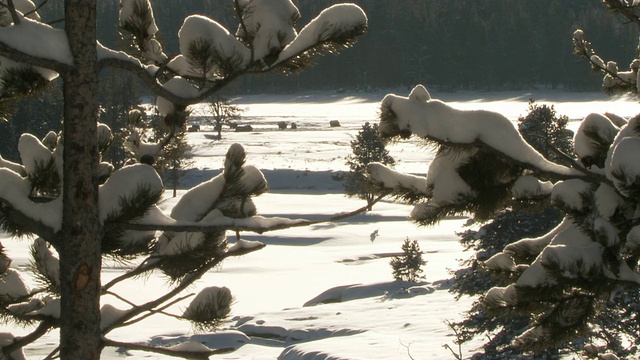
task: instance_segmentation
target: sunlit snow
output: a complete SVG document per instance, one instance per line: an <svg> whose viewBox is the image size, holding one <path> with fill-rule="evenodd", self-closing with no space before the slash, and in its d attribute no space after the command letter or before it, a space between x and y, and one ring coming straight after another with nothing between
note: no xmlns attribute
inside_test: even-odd
<svg viewBox="0 0 640 360"><path fill-rule="evenodd" d="M456 340L444 321L458 320L475 299L464 297L457 302L449 291L450 270L458 267L458 259L467 258L454 233L463 229L466 219L448 219L431 228L421 228L407 220L412 207L383 200L372 211L338 222L258 234L242 233L242 240L236 247L267 245L264 249L239 258L228 259L218 268L208 273L187 292L194 293L212 286L229 288L235 298L229 318L218 333L194 334L190 324L158 314L131 327L113 330L109 335L112 339L158 345L194 349L234 347L237 351L214 357L219 359L317 359L329 357L339 359L409 359L452 359L452 354L442 346ZM201 122L202 131L188 134L187 139L194 148L192 153L193 167L182 179L176 199L168 191L159 207L168 214L186 189L202 183L201 192L219 192L218 180L210 180L220 173L226 152L232 143L241 143L247 151L247 162L262 170L271 188L270 192L254 199L259 214L265 217L284 217L316 220L361 207L365 201L344 197L338 172L349 170L345 163L354 136L365 122L376 122L383 93L337 94L324 92L289 95L251 95L236 99L236 103L247 110L239 122L253 126L254 132L242 133L223 128L222 140L212 140L213 127L205 123L206 106L194 107L191 122ZM640 112L638 104L632 101L612 101L600 94L540 93L438 93L432 89L433 96L458 109L480 109L499 112L512 122L527 111L529 97L546 104L551 98L557 112L575 121L592 112L614 112L627 118ZM407 238L418 240L425 253L425 282L411 285L393 281L389 259ZM567 220L545 238L524 240L511 246L494 262L510 267L509 251L540 252L552 239L556 250L544 256L552 258L562 251L598 245L574 242L569 239L577 229ZM418 140L410 139L388 146L398 171L424 176L435 155ZM110 289L134 303L141 304L168 290L167 280L155 274ZM0 233L0 239L13 259L12 268L24 269L29 260L28 243ZM24 350L28 358L44 358L55 348L59 332L53 331ZM168 359L162 355L106 348L101 357L107 360L128 358ZM106 296L101 301L106 324L127 306L114 297ZM128 269L127 265L105 261L103 282L110 281ZM514 299L513 288L495 293L495 301L508 303ZM189 220L203 211L182 206L174 212ZM529 269L530 283L547 280L535 264ZM549 190L547 185L521 184L521 193ZM11 170L0 170L4 180L21 183L20 176ZM468 359L481 343L476 341L463 345L463 355ZM640 229L629 232L630 244L640 244ZM423 187L426 180L406 178L412 186ZM23 335L28 331L5 326L1 330ZM179 315L187 303L164 310ZM611 213L614 203L602 203L602 213ZM48 308L54 316L57 300L51 300ZM342 127L330 128L329 120L339 120ZM288 125L286 130L277 130L281 120ZM374 230L379 235L373 243L369 240ZM28 191L25 187L20 197L24 202ZM235 243L235 233L229 233L230 242ZM155 212L153 219L167 220ZM28 287L32 287L34 279L26 279ZM602 190L603 201L611 200ZM199 204L195 197L188 202ZM575 130L577 121L569 125Z"/></svg>

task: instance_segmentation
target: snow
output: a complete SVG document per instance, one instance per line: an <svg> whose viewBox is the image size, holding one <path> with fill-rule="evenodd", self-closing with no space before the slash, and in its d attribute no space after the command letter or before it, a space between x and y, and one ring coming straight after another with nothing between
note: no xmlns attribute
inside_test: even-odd
<svg viewBox="0 0 640 360"><path fill-rule="evenodd" d="M28 314L31 315L39 315L52 317L58 319L60 318L60 298L48 298L44 300L45 306Z"/></svg>
<svg viewBox="0 0 640 360"><path fill-rule="evenodd" d="M27 18L22 18L20 24L13 26L0 28L0 41L10 47L27 54L45 59L50 59L68 65L72 65L73 61L66 36L63 30L56 29L46 24Z"/></svg>
<svg viewBox="0 0 640 360"><path fill-rule="evenodd" d="M627 235L625 246L629 251L634 251L640 248L640 225L639 225L632 228Z"/></svg>
<svg viewBox="0 0 640 360"><path fill-rule="evenodd" d="M162 85L164 89L177 96L184 97L193 97L198 96L199 92L190 82L185 79L181 77L174 77ZM156 105L159 115L165 116L174 111L175 108L172 102L162 97L158 97Z"/></svg>
<svg viewBox="0 0 640 360"><path fill-rule="evenodd" d="M612 143L619 130L607 116L597 113L591 113L584 118L574 136L574 149L577 155L582 158L595 155L597 152L597 146L586 132L596 132L599 136L609 144Z"/></svg>
<svg viewBox="0 0 640 360"><path fill-rule="evenodd" d="M60 197L52 201L45 203L34 203L29 197L31 190L29 181L13 171L4 168L0 168L0 197L14 208L33 219L40 222L56 231L61 228L62 220L62 198Z"/></svg>
<svg viewBox="0 0 640 360"><path fill-rule="evenodd" d="M36 5L30 0L14 0L14 4L15 8L19 13L23 15L29 12L28 18L38 21L41 20L39 15L36 11ZM4 6L0 11L0 26L6 27L12 24L13 22L8 10Z"/></svg>
<svg viewBox="0 0 640 360"><path fill-rule="evenodd" d="M278 52L292 41L298 35L294 27L295 22L300 18L300 14L296 6L289 0L241 0L238 5L243 9L243 15L242 19L247 33L252 35L253 39L252 43L254 60L262 59L267 55ZM245 36L245 32L242 26L238 26L237 35L241 38Z"/></svg>
<svg viewBox="0 0 640 360"><path fill-rule="evenodd" d="M19 272L14 269L9 269L0 277L0 299L5 303L9 302L14 301L29 294L29 290L27 286L24 282Z"/></svg>
<svg viewBox="0 0 640 360"><path fill-rule="evenodd" d="M100 312L100 316L101 320L100 329L104 329L108 327L127 313L127 310L123 309L116 308L116 307L110 304L106 304L101 307Z"/></svg>
<svg viewBox="0 0 640 360"><path fill-rule="evenodd" d="M121 25L128 21L135 21L135 15L134 10L136 6L140 7L145 8L149 11L150 16L152 20L149 24L146 30L147 35L150 36L154 35L158 30L153 13L153 9L149 1L150 0L120 0L120 6L119 17Z"/></svg>
<svg viewBox="0 0 640 360"><path fill-rule="evenodd" d="M10 333L3 332L1 333L0 334L0 346L5 346L10 344L14 342L15 337L14 335ZM19 349L11 353L10 355L13 360L24 360L26 359L23 352L23 349Z"/></svg>
<svg viewBox="0 0 640 360"><path fill-rule="evenodd" d="M594 194L596 207L602 216L608 218L612 217L618 209L622 209L624 204L624 199L618 195L612 187L608 185L604 184L600 184L600 185Z"/></svg>
<svg viewBox="0 0 640 360"><path fill-rule="evenodd" d="M553 188L553 184L549 181L542 182L534 176L529 175L524 175L517 179L512 188L512 192L513 196L517 199L522 199L533 198L545 195L550 195Z"/></svg>
<svg viewBox="0 0 640 360"><path fill-rule="evenodd" d="M0 155L0 168L5 168L13 171L23 176L26 176L26 169L21 164L10 161L5 159Z"/></svg>
<svg viewBox="0 0 640 360"><path fill-rule="evenodd" d="M417 176L409 174L406 174L396 171L385 165L380 163L370 163L367 167L367 174L369 175L370 179L380 183L386 188L402 188L409 189L414 192L427 194L427 179L423 176Z"/></svg>
<svg viewBox="0 0 640 360"><path fill-rule="evenodd" d="M460 176L457 171L458 167L464 164L473 156L473 152L445 152L437 155L429 166L429 170L427 176L427 187L432 189L432 197L434 201L443 204L450 203L454 203L458 201L460 197L467 195L473 195L474 191L471 188Z"/></svg>
<svg viewBox="0 0 640 360"><path fill-rule="evenodd" d="M589 200L591 197L591 184L579 179L569 179L571 180L560 181L554 185L551 195L551 199L554 203L562 205L563 208L565 208L577 211L581 211L585 209L589 206Z"/></svg>
<svg viewBox="0 0 640 360"><path fill-rule="evenodd" d="M240 239L234 243L228 250L228 252L234 252L245 249L254 249L264 245L264 244L258 241L251 241Z"/></svg>
<svg viewBox="0 0 640 360"><path fill-rule="evenodd" d="M489 290L484 297L483 302L489 306L494 307L498 307L513 306L517 304L517 288L515 284L511 284L506 287L494 287Z"/></svg>
<svg viewBox="0 0 640 360"><path fill-rule="evenodd" d="M142 188L146 189L152 194L160 193L164 190L162 182L159 176L153 167L145 164L137 164L126 166L114 172L104 184L99 187L99 207L100 219L103 223L109 216L118 214L123 206L122 200L130 199Z"/></svg>
<svg viewBox="0 0 640 360"><path fill-rule="evenodd" d="M452 344L456 337L443 321L459 319L477 298L463 297L457 302L449 291L450 269L456 269L460 258L468 258L454 233L462 229L466 218L450 218L431 228L418 227L407 219L411 206L382 201L374 206L374 210L342 221L258 234L242 231L243 241L257 241L268 246L246 256L227 259L220 267L209 272L180 297L213 286L230 288L235 299L228 319L219 331L194 334L190 324L157 314L131 327L112 330L110 339L170 347L191 340L213 349L231 347L237 351L215 357L222 359L408 359L408 350L415 359L449 360L453 355L441 345ZM194 167L183 179L176 199L167 194L158 207L182 222L192 221L206 210L203 198L213 198L220 185L215 183L230 144L243 143L247 153L247 162L261 169L272 190L254 199L262 217L248 220L220 219L215 220L255 226L247 221L263 222L263 227L290 218L317 220L366 205L362 200L344 197L341 183L331 177L347 169L344 157L350 153L350 142L365 121L375 121L383 93L343 94L309 92L300 94L243 96L236 102L247 109L241 122L255 127L254 133L237 133L224 130L221 142L204 138L213 128L203 126L203 132L187 134L187 139L193 146ZM608 100L603 94L529 93L437 93L432 89L433 95L460 109L479 109L502 112L512 123L527 110L529 97L552 102L559 114L566 114L572 119L581 119L591 112L614 111L625 117L636 115L638 103L621 100ZM426 283L407 287L393 282L389 260L407 237L418 240L424 250ZM394 170L419 175L404 183L424 187L426 170L436 154L421 146L419 138L387 145L393 157L400 160ZM111 289L138 305L165 293L169 286L162 276L154 274L147 277L132 279ZM574 229L566 219L550 236L528 240L529 251L536 254L553 239L559 245L586 246L589 240ZM18 195L24 203L29 190L22 178L8 169L0 169L0 197ZM28 242L0 233L0 239L13 259L12 269L22 269L29 264ZM59 332L52 331L24 350L29 358L45 358L56 346ZM121 275L135 264L116 263L106 259L101 281L105 283ZM340 296L341 302L302 306L332 288ZM170 359L163 355L128 350L129 358ZM143 223L171 221L154 207ZM463 357L469 360L483 339L463 345ZM122 350L106 348L101 355L104 360L122 359ZM283 120L298 123L298 130L277 131L276 123ZM108 295L101 303L122 310L128 306ZM640 230L633 229L626 240L626 247L640 242ZM1 331L10 331L20 336L29 332L4 323ZM183 303L165 310L179 315L187 305ZM340 120L342 128L329 128L328 120ZM193 194L182 190L203 183L202 188ZM375 243L370 241L370 233L379 230ZM194 107L194 117L203 116L198 107ZM20 189L9 194L2 189ZM32 289L33 280L24 278ZM59 208L49 212L61 213Z"/></svg>
<svg viewBox="0 0 640 360"><path fill-rule="evenodd" d="M205 216L211 205L220 195L224 187L225 183L224 176L221 174L192 188L185 194L184 194L173 208L170 214L172 218L177 220L196 221Z"/></svg>
<svg viewBox="0 0 640 360"><path fill-rule="evenodd" d="M245 67L250 60L250 50L223 26L217 22L207 17L199 15L193 15L186 17L178 33L181 54L188 59L192 57L190 47L203 42L212 47L208 50L217 57L221 58L221 61L232 63L239 68ZM213 79L215 74L219 69L215 66L206 75L208 79ZM221 65L220 63L216 63L215 65Z"/></svg>
<svg viewBox="0 0 640 360"><path fill-rule="evenodd" d="M200 291L185 310L183 316L190 319L194 317L198 318L197 313L207 308L207 312L214 311L211 315L217 319L223 319L231 312L231 303L233 299L231 292L227 287L222 287L212 286L203 289Z"/></svg>
<svg viewBox="0 0 640 360"><path fill-rule="evenodd" d="M47 166L52 159L52 153L38 138L31 134L26 133L21 135L19 141L18 148L23 166L24 166L28 174L33 174L37 173L38 168L43 168Z"/></svg>
<svg viewBox="0 0 640 360"><path fill-rule="evenodd" d="M516 265L514 260L510 254L505 252L501 252L496 254L484 262L484 265L488 268L493 270L512 271L516 271Z"/></svg>
<svg viewBox="0 0 640 360"><path fill-rule="evenodd" d="M363 10L355 4L337 4L323 10L320 14L304 27L293 41L282 50L275 65L296 56L312 47L317 45L334 37L354 31L356 29L366 27L368 20Z"/></svg>
<svg viewBox="0 0 640 360"><path fill-rule="evenodd" d="M640 178L640 163L638 160L637 155L640 150L640 138L634 137L626 137L619 142L615 148L611 160L611 172L620 174L623 178L614 177L614 183L616 187L623 195L630 196L629 188L633 185L637 185Z"/></svg>
<svg viewBox="0 0 640 360"><path fill-rule="evenodd" d="M49 246L46 241L38 237L33 244L32 251L34 254L34 264L42 274L46 275L55 285L60 286L60 277L59 260L57 256Z"/></svg>
<svg viewBox="0 0 640 360"><path fill-rule="evenodd" d="M525 257L531 255L537 255L559 234L563 232L572 226L573 226L573 221L567 217L557 226L549 232L539 237L533 238L525 238L508 245L504 248L503 252L510 255L517 255Z"/></svg>
<svg viewBox="0 0 640 360"><path fill-rule="evenodd" d="M567 175L571 174L576 175L576 171L548 161L526 143L510 120L500 113L483 110L462 110L456 109L442 101L436 99L432 99L425 102L396 95L389 94L382 101L381 105L382 117L392 116L400 131L408 131L420 137L428 137L439 141L457 144L472 144L476 142L481 142L506 155L518 161L546 171ZM388 133L387 125L383 123L379 126L381 134Z"/></svg>

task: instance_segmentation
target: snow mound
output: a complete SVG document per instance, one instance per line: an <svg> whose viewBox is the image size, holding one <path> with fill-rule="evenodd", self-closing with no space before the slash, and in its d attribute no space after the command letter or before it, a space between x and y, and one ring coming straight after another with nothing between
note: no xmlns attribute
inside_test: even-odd
<svg viewBox="0 0 640 360"><path fill-rule="evenodd" d="M400 281L395 281L391 282L386 282L367 284L356 284L340 286L329 289L307 302L302 306L307 307L322 304L343 302L348 301L366 298L379 297L383 297L386 299L403 298L433 293L435 289L423 283L419 283Z"/></svg>

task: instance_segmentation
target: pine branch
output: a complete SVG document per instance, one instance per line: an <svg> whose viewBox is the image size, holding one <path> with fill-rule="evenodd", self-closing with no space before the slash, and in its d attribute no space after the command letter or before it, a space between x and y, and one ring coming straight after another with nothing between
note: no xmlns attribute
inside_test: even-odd
<svg viewBox="0 0 640 360"><path fill-rule="evenodd" d="M234 348L223 348L204 352L180 350L173 350L169 348L158 347L146 345L122 342L111 340L106 338L102 340L103 346L122 348L132 350L145 351L154 353L187 359L199 359L208 360L210 356L228 353L234 351Z"/></svg>
<svg viewBox="0 0 640 360"><path fill-rule="evenodd" d="M267 232L292 228L308 226L339 221L359 214L368 211L369 205L367 205L350 212L338 214L327 218L313 221L302 219L291 220L295 222L280 223L273 225L260 227L238 224L245 219L230 219L233 221L226 225L212 225L190 224L178 225L156 224L117 223L112 223L107 226L120 227L127 230L146 231L151 231L155 230L159 231L180 232L210 232L226 230L243 231L248 231L260 234ZM371 206L377 203L391 193L386 191L372 201Z"/></svg>
<svg viewBox="0 0 640 360"><path fill-rule="evenodd" d="M128 321L140 314L149 311L166 302L193 284L197 280L201 278L205 273L219 264L228 257L241 256L262 249L265 245L264 244L251 248L240 248L234 251L229 251L214 259L202 266L192 273L183 278L179 285L174 288L170 291L156 299L132 309L118 319L112 324L101 331L105 335L112 330L123 326Z"/></svg>
<svg viewBox="0 0 640 360"><path fill-rule="evenodd" d="M603 0L607 7L611 8L615 12L617 12L621 14L632 22L640 25L640 17L633 11L634 7L633 5L629 5L620 0Z"/></svg>
<svg viewBox="0 0 640 360"><path fill-rule="evenodd" d="M615 189L615 187L612 181L604 176L603 175L594 173L587 170L579 163L573 158L567 154L550 144L549 143L549 148L563 159L569 163L571 167L585 175L586 179L583 179L595 183L603 183Z"/></svg>
<svg viewBox="0 0 640 360"><path fill-rule="evenodd" d="M248 37L249 35L244 19L243 13L246 11L253 11L248 9L252 1L249 1L244 7L240 6L239 0L234 0L234 9L236 13L236 16L240 22L240 26L245 37ZM250 63L253 63L255 59L255 52L253 44L253 39L246 38L247 42L246 44L250 50Z"/></svg>
<svg viewBox="0 0 640 360"><path fill-rule="evenodd" d="M43 238L52 243L55 243L55 231L51 228L42 223L31 218L27 215L16 209L7 201L1 198L0 199L0 227L16 235L22 235L31 233ZM23 231L22 229L27 229L27 231Z"/></svg>
<svg viewBox="0 0 640 360"><path fill-rule="evenodd" d="M338 45L345 47L351 47L355 42L355 37L361 35L367 28L358 28L351 33L343 36L337 39L333 38L318 42L298 52L283 60L277 65L273 67L259 67L260 61L250 61L244 68L236 70L227 74L221 79L214 81L208 81L208 86L201 91L199 95L192 97L184 97L173 94L164 88L157 80L157 76L158 72L150 74L147 68L143 66L137 61L133 59L127 60L120 58L114 58L106 57L99 60L98 66L98 70L108 67L122 69L128 71L140 79L158 96L162 97L175 104L183 106L187 106L202 102L225 87L238 77L248 73L266 73L274 70L291 62L289 68L300 69L305 66L298 64L294 64L297 57L306 56L308 57L326 52L333 53L338 51ZM2 43L0 43L0 55L4 55L3 51ZM314 54L304 54L310 52Z"/></svg>
<svg viewBox="0 0 640 360"><path fill-rule="evenodd" d="M0 55L4 56L17 62L23 63L28 65L41 67L46 69L50 69L61 74L68 74L73 68L72 64L63 63L53 59L34 56L19 50L9 45L2 41L0 41Z"/></svg>

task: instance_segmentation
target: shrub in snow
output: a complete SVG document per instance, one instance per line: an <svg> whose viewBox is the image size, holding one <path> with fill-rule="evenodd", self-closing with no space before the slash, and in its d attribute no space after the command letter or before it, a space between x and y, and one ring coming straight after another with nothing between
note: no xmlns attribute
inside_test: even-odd
<svg viewBox="0 0 640 360"><path fill-rule="evenodd" d="M490 271L503 273L499 286L490 279L479 282L487 292L471 313L476 319L487 318L485 325L464 323L471 328L469 332L499 329L516 316L521 320L491 341L495 347L513 346L519 351L538 353L560 347L567 347L571 341L586 337L596 338L609 343L635 341L636 335L606 320L601 310L614 313L616 317L636 316L616 307L609 301L613 295L629 286L636 289L640 282L637 270L640 257L636 246L626 246L629 231L636 225L638 190L637 152L633 143L638 139L633 120L627 123L612 115L587 116L607 121L586 120L589 126L580 126L575 136L575 158L568 154L561 156L563 163L553 163L526 141L509 120L495 112L458 110L441 101L431 98L422 86L417 86L408 97L389 94L382 100L379 132L383 138L408 137L415 134L438 148L436 157L427 174L426 186L406 194L418 181L390 170L381 171L381 165L370 166L370 180L382 190L393 191L416 204L411 216L420 224L433 224L448 216L470 214L478 220L487 220L513 206L516 201L527 206L552 204L564 213L565 218L559 225L536 238L522 239L520 234L513 239L518 240L493 254L482 254L486 261L475 264L478 269L468 269L464 277L475 277L477 272ZM539 182L521 180L525 176L535 176ZM615 347L622 353L636 350Z"/></svg>
<svg viewBox="0 0 640 360"><path fill-rule="evenodd" d="M410 241L407 237L403 243L402 248L402 254L394 257L391 259L390 264L393 270L392 275L396 280L413 282L424 278L422 267L427 263L422 257L422 252L417 241L417 240Z"/></svg>
<svg viewBox="0 0 640 360"><path fill-rule="evenodd" d="M160 42L160 26L155 21L150 0L120 0L119 28L127 48L121 53L96 42L96 0L65 1L65 30L56 29L40 21L35 5L29 0L6 1L0 10L0 46L3 50L0 68L0 119L9 117L8 100L20 99L44 88L60 74L64 90L64 125L61 133L49 133L42 139L30 134L22 135L19 146L21 164L0 158L0 228L14 235L29 235L36 239L32 250L33 266L40 288L30 290L16 269L8 269L10 260L0 251L0 314L9 319L37 325L32 332L22 337L2 336L0 354L21 358L21 349L60 326L61 344L49 357L76 359L97 359L105 345L147 351L186 358L205 358L223 351L192 342L168 348L110 340L109 332L163 312L165 308L182 300L179 295L227 257L244 255L263 248L265 244L241 240L241 231L261 232L305 224L309 221L260 217L252 198L269 189L263 174L258 168L245 164L246 154L242 145L232 144L224 160L223 173L187 191L168 215L156 207L165 187L154 167L161 167L171 143L180 139L189 113L188 107L212 96L243 74L298 71L312 64L315 55L333 53L351 45L367 29L367 16L356 4L339 4L329 7L299 32L296 27L300 14L291 0L235 1L238 29L235 34L207 16L193 15L185 19L179 33L179 53L170 60ZM122 69L141 79L158 97L156 109L166 130L159 134L148 128L143 111L130 109L123 142L131 158L125 166L114 166L103 157L120 129L96 123L100 110L96 97L99 71L106 68ZM125 296L114 293L114 286L156 270L166 275L171 284L166 293L137 306ZM209 288L191 304L184 317L213 326L228 313L231 300L228 290ZM100 283L101 262L107 257L124 262L137 258L134 268L107 283ZM106 304L100 313L98 306L102 295L114 295L130 306L122 310ZM234 230L239 240L229 246L226 231Z"/></svg>
<svg viewBox="0 0 640 360"><path fill-rule="evenodd" d="M344 187L347 195L349 196L361 198L366 200L370 210L374 199L376 195L375 190L369 187L365 177L366 171L366 167L371 163L380 163L386 165L393 165L395 161L391 156L379 136L377 124L371 124L367 121L357 134L355 139L351 141L352 154L348 155L346 164L349 166L350 170L345 176L344 183Z"/></svg>

